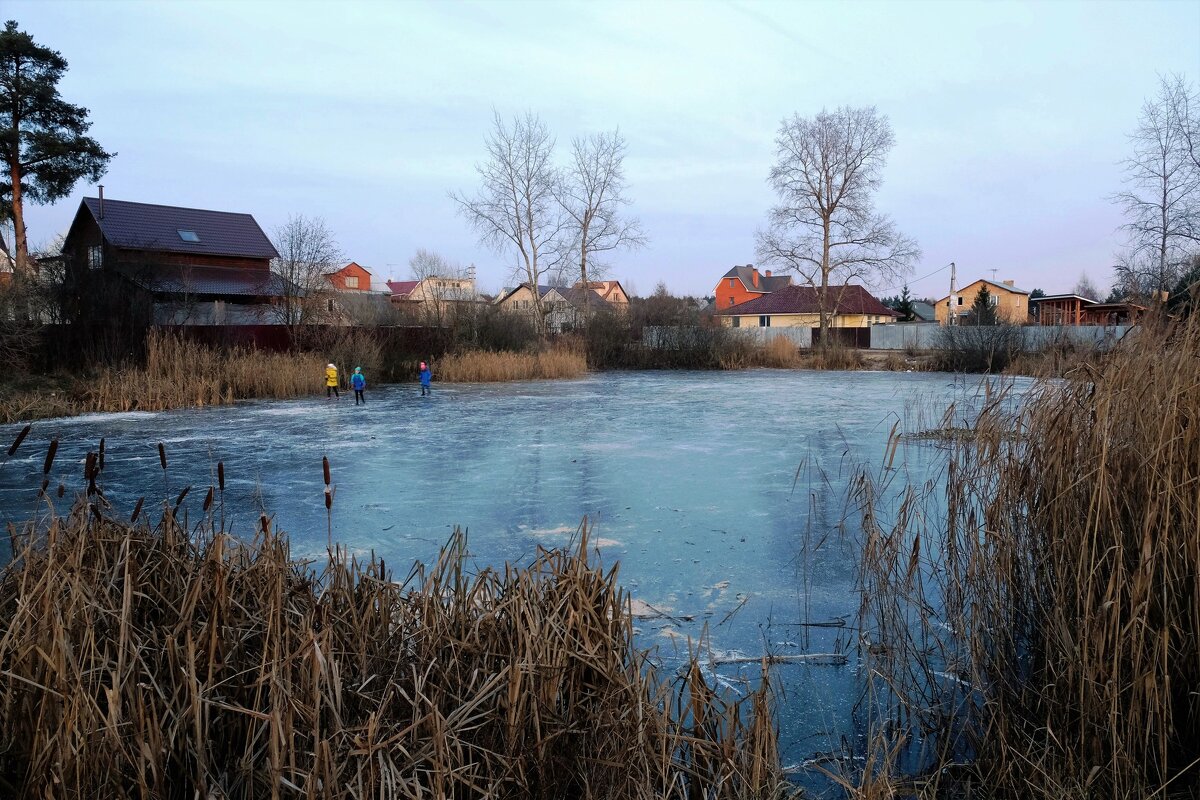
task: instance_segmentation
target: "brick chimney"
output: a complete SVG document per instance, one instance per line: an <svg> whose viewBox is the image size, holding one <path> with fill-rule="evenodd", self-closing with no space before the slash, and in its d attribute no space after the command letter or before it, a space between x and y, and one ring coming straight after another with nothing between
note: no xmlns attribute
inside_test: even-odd
<svg viewBox="0 0 1200 800"><path fill-rule="evenodd" d="M751 266L752 278L752 283L754 287L758 287L759 283L759 274L757 270L753 269L751 265L747 266Z"/></svg>
<svg viewBox="0 0 1200 800"><path fill-rule="evenodd" d="M1002 285L1015 288L1015 284L1014 280L1004 280Z"/></svg>
<svg viewBox="0 0 1200 800"><path fill-rule="evenodd" d="M98 187L98 215L100 219L104 219L104 187L101 183Z"/></svg>
<svg viewBox="0 0 1200 800"><path fill-rule="evenodd" d="M772 271L770 270L766 270L764 275L768 278L772 277Z"/></svg>

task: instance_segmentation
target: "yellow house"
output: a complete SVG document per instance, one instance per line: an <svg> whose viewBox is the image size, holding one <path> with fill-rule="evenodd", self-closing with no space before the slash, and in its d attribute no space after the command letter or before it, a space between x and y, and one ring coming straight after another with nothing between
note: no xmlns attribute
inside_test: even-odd
<svg viewBox="0 0 1200 800"><path fill-rule="evenodd" d="M1013 280L1006 280L1001 283L980 279L965 286L957 292L953 310L956 318L969 313L981 289L986 286L998 320L1021 324L1029 321L1029 292L1016 288ZM939 299L935 307L935 313L938 324L945 325L951 312L950 295Z"/></svg>
<svg viewBox="0 0 1200 800"><path fill-rule="evenodd" d="M716 312L715 316L726 326L739 327L820 327L820 306L818 289L810 286L788 285L769 293ZM831 316L830 323L833 328L859 328L895 322L898 315L859 285L836 285L827 287Z"/></svg>

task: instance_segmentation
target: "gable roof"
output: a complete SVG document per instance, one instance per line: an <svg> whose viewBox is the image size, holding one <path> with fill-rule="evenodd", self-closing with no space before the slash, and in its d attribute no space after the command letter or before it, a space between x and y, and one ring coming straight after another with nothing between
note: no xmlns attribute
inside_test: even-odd
<svg viewBox="0 0 1200 800"><path fill-rule="evenodd" d="M578 284L568 288L558 288L554 290L569 304L577 308L582 308L589 303L594 307L602 307L609 304L602 294L594 288L586 289Z"/></svg>
<svg viewBox="0 0 1200 800"><path fill-rule="evenodd" d="M393 296L405 296L411 293L420 282L417 280L410 280L408 281L387 281L386 286Z"/></svg>
<svg viewBox="0 0 1200 800"><path fill-rule="evenodd" d="M337 269L331 270L324 273L326 275L335 275L353 267L357 268L369 275L374 274L369 270L353 261Z"/></svg>
<svg viewBox="0 0 1200 800"><path fill-rule="evenodd" d="M718 316L764 315L779 314L815 314L820 312L819 293L815 287L790 285L764 295L717 312ZM897 317L896 312L885 306L861 285L829 286L828 290L836 305L831 313L838 314L864 314Z"/></svg>
<svg viewBox="0 0 1200 800"><path fill-rule="evenodd" d="M979 278L964 285L957 293L960 294L977 283L982 283L1005 292L1025 295L1029 295L1028 291L1011 286L986 279ZM950 295L948 294L939 299L938 303L949 300Z"/></svg>
<svg viewBox="0 0 1200 800"><path fill-rule="evenodd" d="M752 264L734 267L722 276L722 279L731 278L737 278L747 291L759 293L768 293L793 284L791 275L774 276L759 275L759 285L755 286L753 282L753 276L756 271Z"/></svg>
<svg viewBox="0 0 1200 800"><path fill-rule="evenodd" d="M517 292L524 288L528 289L529 283L522 283L515 287L503 290L492 302L497 304L501 303ZM538 298L543 298L550 292L556 289L561 293L564 288L538 284Z"/></svg>
<svg viewBox="0 0 1200 800"><path fill-rule="evenodd" d="M280 255L251 214L196 209L107 199L103 202L103 217L100 216L100 199L88 197L82 200L80 211L87 209L110 244L126 249L270 259ZM184 241L179 231L195 232L198 241Z"/></svg>

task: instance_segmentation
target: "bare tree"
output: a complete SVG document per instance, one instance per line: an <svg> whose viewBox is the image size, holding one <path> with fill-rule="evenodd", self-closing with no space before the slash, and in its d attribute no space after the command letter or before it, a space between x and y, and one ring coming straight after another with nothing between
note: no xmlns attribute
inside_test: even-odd
<svg viewBox="0 0 1200 800"><path fill-rule="evenodd" d="M561 237L564 226L563 214L555 197L558 174L552 162L554 142L538 115L530 113L513 119L511 127L496 113L492 132L486 138L487 160L475 166L481 184L475 196L450 193L461 213L477 231L481 242L491 247L498 253L513 255L515 262L515 275L530 287L533 298L534 317L539 336L545 337L546 323L538 286L543 275L553 270L561 253Z"/></svg>
<svg viewBox="0 0 1200 800"><path fill-rule="evenodd" d="M757 234L758 259L794 271L802 282L817 289L822 341L826 341L830 317L841 298L830 287L858 281L869 286L881 280L891 281L908 272L921 252L914 241L898 232L890 219L874 210L872 196L881 184L883 166L895 141L887 118L879 115L874 107L854 108L842 107L832 112L823 110L812 119L795 115L782 123L776 140L777 160L767 181L779 196L779 203L769 212L768 227Z"/></svg>
<svg viewBox="0 0 1200 800"><path fill-rule="evenodd" d="M599 277L599 270L605 266L601 260L604 254L623 248L634 249L645 245L646 239L638 220L624 215L624 209L631 202L625 195L626 188L623 167L626 145L618 130L574 139L571 161L558 185L558 199L567 217L568 227L564 242L569 255L562 260L573 262L578 267L578 278L584 288L589 287L589 268L593 278ZM583 292L585 306L589 302L590 292Z"/></svg>
<svg viewBox="0 0 1200 800"><path fill-rule="evenodd" d="M325 274L336 268L344 258L339 245L322 218L297 214L289 216L286 223L274 230L274 245L280 256L272 263L272 270L282 278L282 295L275 309L276 318L283 324L295 327L313 322L323 315L322 304L330 293L330 285Z"/></svg>
<svg viewBox="0 0 1200 800"><path fill-rule="evenodd" d="M1124 162L1126 189L1111 198L1124 210L1127 221L1122 227L1127 236L1126 250L1118 256L1117 275L1120 284L1138 294L1151 296L1168 289L1177 281L1200 239L1200 169L1189 146L1193 123L1190 119L1190 91L1183 79L1163 77L1160 82L1158 94L1144 103L1137 129L1130 137L1134 154Z"/></svg>
<svg viewBox="0 0 1200 800"><path fill-rule="evenodd" d="M1081 274L1074 288L1074 293L1080 296L1098 300L1101 296L1098 290L1092 282L1085 270Z"/></svg>
<svg viewBox="0 0 1200 800"><path fill-rule="evenodd" d="M439 326L444 323L452 310L457 310L459 304L474 298L473 285L473 267L464 267L461 263L453 261L436 252L420 247L409 262L412 278L420 282L422 294L420 312L425 322Z"/></svg>

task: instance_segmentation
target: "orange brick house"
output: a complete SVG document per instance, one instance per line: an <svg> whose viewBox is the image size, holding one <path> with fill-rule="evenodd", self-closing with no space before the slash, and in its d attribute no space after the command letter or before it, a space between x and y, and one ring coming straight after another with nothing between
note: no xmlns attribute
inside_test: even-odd
<svg viewBox="0 0 1200 800"><path fill-rule="evenodd" d="M351 262L338 270L326 273L326 276L333 288L344 291L371 291L371 272L355 262Z"/></svg>
<svg viewBox="0 0 1200 800"><path fill-rule="evenodd" d="M743 266L735 266L722 276L714 290L715 306L718 311L755 299L792 284L791 276L773 276L769 269L762 275L751 263Z"/></svg>

